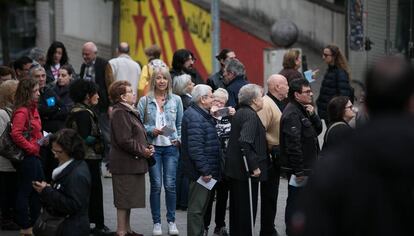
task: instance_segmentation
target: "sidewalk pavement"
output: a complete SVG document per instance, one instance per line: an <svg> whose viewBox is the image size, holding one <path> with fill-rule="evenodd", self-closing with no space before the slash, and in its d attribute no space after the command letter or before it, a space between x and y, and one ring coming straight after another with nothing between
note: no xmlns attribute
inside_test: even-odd
<svg viewBox="0 0 414 236"><path fill-rule="evenodd" d="M148 236L152 236L152 228L153 226L150 207L149 198L150 186L148 173L146 176L146 209L133 209L131 212L131 225L134 231ZM113 204L112 178L102 178L104 197L104 203L105 223L112 231L116 231L116 209ZM276 216L275 224L280 236L285 236L284 213L287 195L287 179L281 179L279 189L278 207L277 218ZM180 235L185 236L187 235L187 211L176 210L176 221L177 227L180 232ZM162 189L161 206L162 227L163 235L168 235L168 229L166 221L166 211L165 204L164 189ZM258 210L256 220L256 227L257 235L259 235L260 225L260 193L259 198ZM5 236L19 236L18 231L0 231L0 235ZM209 235L213 234L214 226L214 204L213 206L212 219L211 221ZM228 225L229 219L228 220L228 210L226 216L226 225Z"/></svg>

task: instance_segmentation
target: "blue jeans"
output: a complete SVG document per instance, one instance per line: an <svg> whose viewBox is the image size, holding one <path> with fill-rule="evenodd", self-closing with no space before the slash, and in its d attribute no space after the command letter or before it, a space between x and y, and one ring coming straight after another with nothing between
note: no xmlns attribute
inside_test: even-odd
<svg viewBox="0 0 414 236"><path fill-rule="evenodd" d="M151 189L150 196L151 214L152 212L153 223L161 223L160 210L160 195L161 193L162 179L164 183L165 196L165 200L167 209L166 217L168 222L175 222L176 198L176 175L179 155L178 148L172 145L173 146L155 146L155 152L154 157L156 161L156 164L150 168L149 172L150 176Z"/></svg>

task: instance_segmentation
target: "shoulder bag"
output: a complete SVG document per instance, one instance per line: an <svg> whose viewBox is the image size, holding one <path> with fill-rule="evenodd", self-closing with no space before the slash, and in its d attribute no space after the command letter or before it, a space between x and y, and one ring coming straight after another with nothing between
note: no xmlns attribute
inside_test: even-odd
<svg viewBox="0 0 414 236"><path fill-rule="evenodd" d="M68 216L55 216L51 214L44 208L43 209L40 215L36 221L33 227L33 231L34 235L39 236L52 236L59 235L61 231L62 225L62 224L67 217Z"/></svg>
<svg viewBox="0 0 414 236"><path fill-rule="evenodd" d="M11 135L12 125L12 116L8 110L4 109L6 111L10 118L10 120L7 124L5 129L1 135L0 138L0 155L11 161L13 163L19 163L23 160L25 156L25 152L19 147L16 145L12 139ZM23 136L28 140L30 140L30 136L32 128L31 129L31 124L30 113L29 115L29 119L28 130L23 133Z"/></svg>

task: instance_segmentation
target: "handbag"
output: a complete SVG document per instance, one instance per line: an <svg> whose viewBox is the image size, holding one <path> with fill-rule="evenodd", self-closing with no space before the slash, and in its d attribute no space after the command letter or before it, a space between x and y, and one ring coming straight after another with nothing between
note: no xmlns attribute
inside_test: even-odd
<svg viewBox="0 0 414 236"><path fill-rule="evenodd" d="M62 224L67 217L68 216L55 216L51 214L45 209L43 207L43 209L40 215L36 221L33 227L33 231L34 235L39 236L52 236L59 235L62 227Z"/></svg>
<svg viewBox="0 0 414 236"><path fill-rule="evenodd" d="M21 148L16 145L12 139L11 135L12 125L12 116L10 112L6 109L4 109L9 116L10 120L7 124L5 129L1 135L0 138L0 155L11 161L12 163L17 164L24 160L25 154L25 153ZM31 126L31 121L30 116L29 114L29 119L28 130L23 133L23 136L28 140L30 140Z"/></svg>

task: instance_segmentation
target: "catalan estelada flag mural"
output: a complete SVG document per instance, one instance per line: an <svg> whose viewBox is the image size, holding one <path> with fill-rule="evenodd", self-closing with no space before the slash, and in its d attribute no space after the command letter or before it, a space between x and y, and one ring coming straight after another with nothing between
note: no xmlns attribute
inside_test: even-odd
<svg viewBox="0 0 414 236"><path fill-rule="evenodd" d="M209 12L187 1L181 0L121 0L120 19L120 41L124 41L129 42L131 57L143 65L147 64L147 59L144 53L144 49L156 43L162 50L161 59L171 66L172 57L174 52L178 49L185 48L192 51L197 60L195 66L204 79L211 73L212 67L211 62L212 58L211 47L211 17Z"/></svg>

